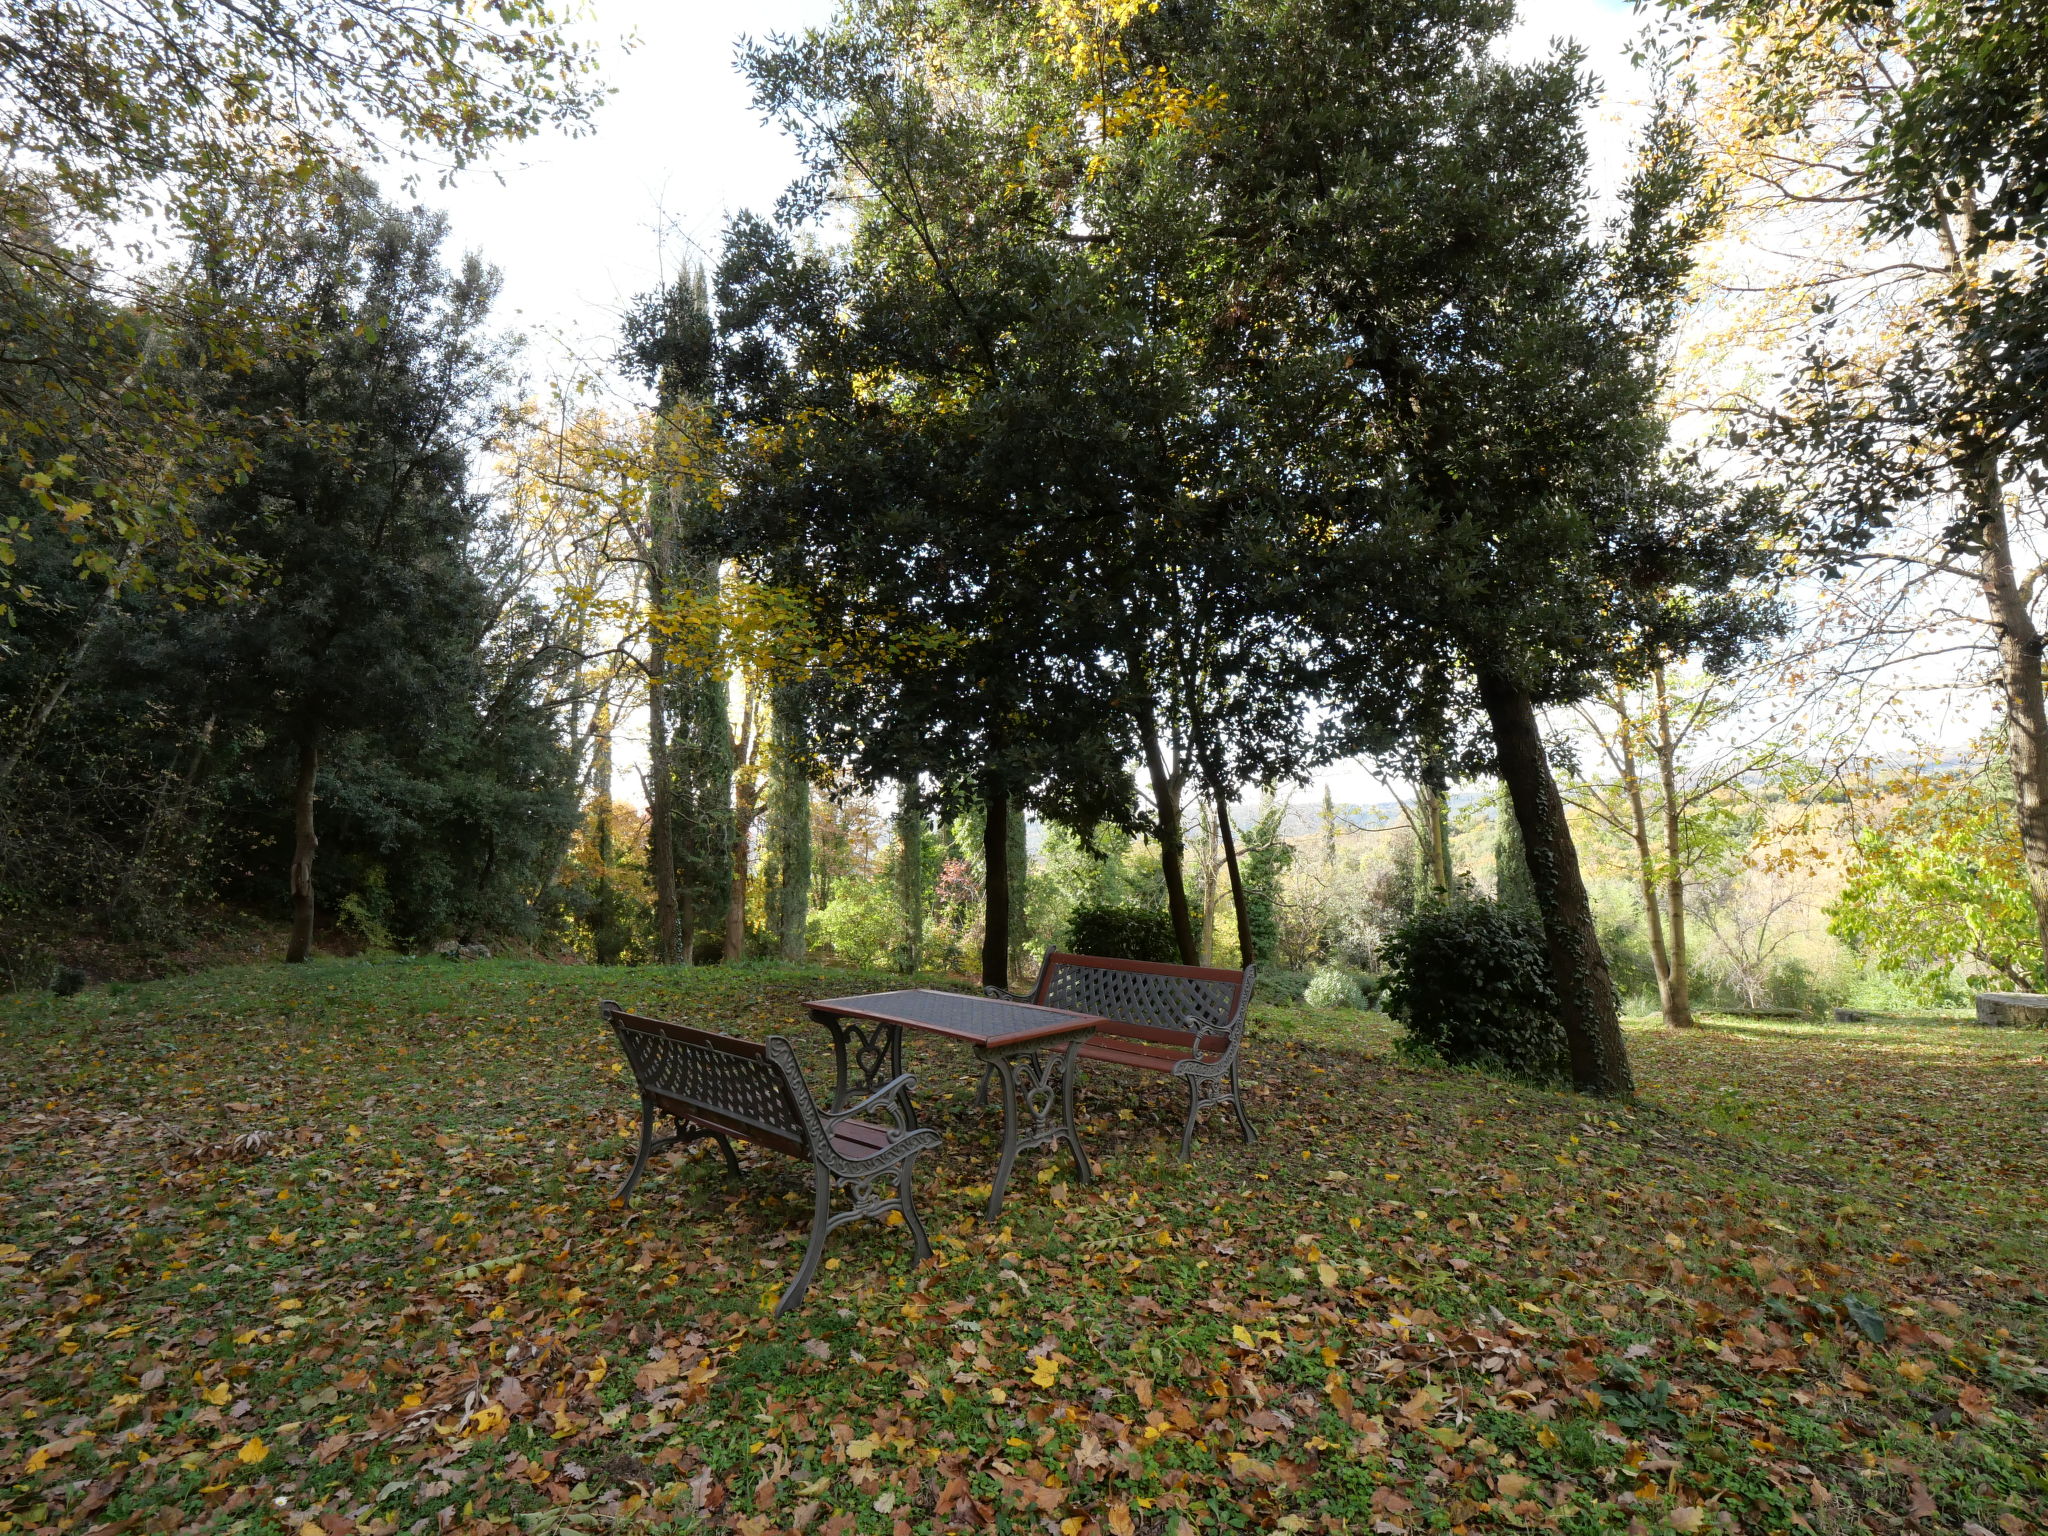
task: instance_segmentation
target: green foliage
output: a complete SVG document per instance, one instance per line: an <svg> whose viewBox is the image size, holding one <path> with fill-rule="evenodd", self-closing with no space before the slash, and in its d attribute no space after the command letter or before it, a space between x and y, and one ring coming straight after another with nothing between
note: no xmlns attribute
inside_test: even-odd
<svg viewBox="0 0 2048 1536"><path fill-rule="evenodd" d="M902 941L902 917L891 886L882 880L842 884L829 904L810 918L811 943L826 946L843 962L868 969L891 964Z"/></svg>
<svg viewBox="0 0 2048 1536"><path fill-rule="evenodd" d="M1270 965L1278 958L1281 935L1282 876L1293 860L1295 850L1280 837L1284 807L1268 795L1258 820L1243 835L1240 860L1253 953L1247 963Z"/></svg>
<svg viewBox="0 0 2048 1536"><path fill-rule="evenodd" d="M1993 752L1993 766L1967 771L1907 771L1884 782L1881 809L1856 837L1844 886L1828 910L1830 932L1928 1002L1949 1001L1959 979L1967 988L2037 991L2048 979L2039 973L2039 939L2002 754Z"/></svg>
<svg viewBox="0 0 2048 1536"><path fill-rule="evenodd" d="M1558 1020L1541 926L1534 920L1511 913L1485 897L1468 894L1419 911L1387 938L1382 953L1385 980L1384 1009L1404 1026L1404 1047L1417 1054L1453 1065L1470 1065L1539 1082L1568 1082L1569 1062L1564 1034Z"/></svg>
<svg viewBox="0 0 2048 1536"><path fill-rule="evenodd" d="M1062 947L1073 953L1168 963L1177 962L1179 957L1171 920L1165 912L1136 906L1077 907L1069 917Z"/></svg>
<svg viewBox="0 0 2048 1536"><path fill-rule="evenodd" d="M1357 980L1351 973L1336 967L1324 967L1315 971L1304 993L1304 1001L1307 1006L1319 1008L1344 1008L1357 1009L1366 1006L1364 995Z"/></svg>

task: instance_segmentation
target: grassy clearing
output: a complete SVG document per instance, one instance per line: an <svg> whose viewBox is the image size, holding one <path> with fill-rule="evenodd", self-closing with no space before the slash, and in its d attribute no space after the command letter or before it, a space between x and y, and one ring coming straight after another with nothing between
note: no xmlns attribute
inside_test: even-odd
<svg viewBox="0 0 2048 1536"><path fill-rule="evenodd" d="M1260 1144L1205 1139L1191 1168L1172 1160L1178 1106L1159 1080L1092 1079L1085 1128L1102 1177L1084 1192L1052 1158L1023 1168L998 1231L974 1221L994 1154L994 1121L971 1106L967 1057L914 1041L920 1096L949 1141L919 1185L939 1259L914 1271L901 1233L849 1228L804 1310L778 1327L762 1315L801 1248L808 1198L795 1163L750 1155L738 1181L707 1157L652 1170L632 1211L611 1207L635 1107L594 1010L597 997L760 1035L782 1028L823 1060L800 999L856 989L846 974L767 966L680 974L438 962L244 967L70 999L0 998L0 1065L8 1084L0 1381L0 1531L189 1530L331 1536L480 1528L917 1532L980 1527L1019 1532L1594 1530L2039 1531L2048 1500L2043 1241L2048 1086L2041 1038L1937 1024L1802 1025L1720 1020L1687 1035L1634 1031L1643 1102L1629 1109L1400 1063L1373 1015L1261 1009L1250 1052Z"/></svg>

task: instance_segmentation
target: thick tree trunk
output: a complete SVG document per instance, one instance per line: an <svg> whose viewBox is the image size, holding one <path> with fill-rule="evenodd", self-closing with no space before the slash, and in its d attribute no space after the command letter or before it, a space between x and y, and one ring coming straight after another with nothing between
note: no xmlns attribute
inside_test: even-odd
<svg viewBox="0 0 2048 1536"><path fill-rule="evenodd" d="M1198 951L1184 879L1184 829L1181 804L1183 774L1169 772L1165 764L1155 709L1148 697L1140 703L1138 718L1155 805L1162 869L1170 916L1181 963L1196 964Z"/></svg>
<svg viewBox="0 0 2048 1536"><path fill-rule="evenodd" d="M1500 673L1481 671L1478 687L1494 733L1499 775L1507 785L1523 835L1525 855L1543 920L1549 968L1569 1049L1574 1086L1584 1092L1606 1095L1631 1094L1633 1083L1610 976L1600 946L1564 806L1544 752L1531 699L1522 688Z"/></svg>
<svg viewBox="0 0 2048 1536"><path fill-rule="evenodd" d="M992 784L985 793L983 841L984 869L984 933L981 958L983 986L1007 990L1009 986L1009 914L1010 896L1009 859L1009 796L1005 790Z"/></svg>
<svg viewBox="0 0 2048 1536"><path fill-rule="evenodd" d="M772 910L771 921L782 960L800 964L807 958L811 876L811 838L809 785L796 751L797 728L795 694L791 689L777 692L771 712L770 791L767 826L767 857L773 872L767 887Z"/></svg>
<svg viewBox="0 0 2048 1536"><path fill-rule="evenodd" d="M1676 751L1670 728L1670 711L1664 670L1661 665L1653 671L1658 729L1656 748L1663 801L1663 825L1665 845L1665 900L1668 917L1669 949L1667 958L1668 984L1664 994L1664 1022L1668 1027L1685 1028L1695 1024L1690 1009L1686 895L1681 836L1681 805L1677 780Z"/></svg>
<svg viewBox="0 0 2048 1536"><path fill-rule="evenodd" d="M290 887L292 903L292 927L286 955L287 963L302 963L309 958L316 916L313 871L317 842L314 807L319 758L319 725L307 724L300 731L298 768L294 790L294 850L290 868Z"/></svg>
<svg viewBox="0 0 2048 1536"><path fill-rule="evenodd" d="M2048 987L2048 708L2043 691L2043 638L2032 617L2014 568L2001 478L1995 461L1986 459L1966 472L1984 544L1981 582L1998 642L2007 720L2006 734L2020 841L2036 918L2038 985Z"/></svg>
<svg viewBox="0 0 2048 1536"><path fill-rule="evenodd" d="M674 784L667 725L665 663L659 638L650 638L648 669L649 759L648 789L649 809L649 861L655 889L655 956L658 964L675 965L681 958L676 861L674 850Z"/></svg>

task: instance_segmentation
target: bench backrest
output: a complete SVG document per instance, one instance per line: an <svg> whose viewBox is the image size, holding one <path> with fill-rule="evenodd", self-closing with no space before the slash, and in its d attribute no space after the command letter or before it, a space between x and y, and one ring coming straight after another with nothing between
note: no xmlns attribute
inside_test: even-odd
<svg viewBox="0 0 2048 1536"><path fill-rule="evenodd" d="M1117 1034L1207 1053L1225 1051L1241 1033L1254 977L1253 967L1241 971L1052 952L1045 956L1032 1000L1040 1005L1096 1014L1118 1022Z"/></svg>
<svg viewBox="0 0 2048 1536"><path fill-rule="evenodd" d="M796 1094L805 1091L761 1043L624 1012L608 1000L600 1008L617 1036L642 1093L691 1120L800 1157L809 1156L809 1139Z"/></svg>

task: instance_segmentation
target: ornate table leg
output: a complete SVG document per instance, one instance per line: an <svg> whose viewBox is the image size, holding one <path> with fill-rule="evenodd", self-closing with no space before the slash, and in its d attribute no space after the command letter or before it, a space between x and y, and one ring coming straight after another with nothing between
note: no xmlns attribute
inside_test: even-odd
<svg viewBox="0 0 2048 1536"><path fill-rule="evenodd" d="M1003 1111L1002 1144L985 1216L992 1222L998 1217L1018 1153L1025 1148L1064 1142L1074 1158L1077 1181L1084 1186L1092 1183L1092 1172L1074 1120L1073 1105L1078 1064L1077 1052L1086 1035L1077 1035L1062 1044L1046 1047L1030 1044L1006 1049L976 1046L975 1056L994 1071L1000 1081ZM1022 1125L1020 1110L1029 1111L1030 1125Z"/></svg>
<svg viewBox="0 0 2048 1536"><path fill-rule="evenodd" d="M899 1025L828 1015L818 1015L830 1034L834 1052L834 1086L830 1108L835 1112L903 1074L903 1031ZM917 1121L906 1094L902 1103L909 1127L915 1128Z"/></svg>

